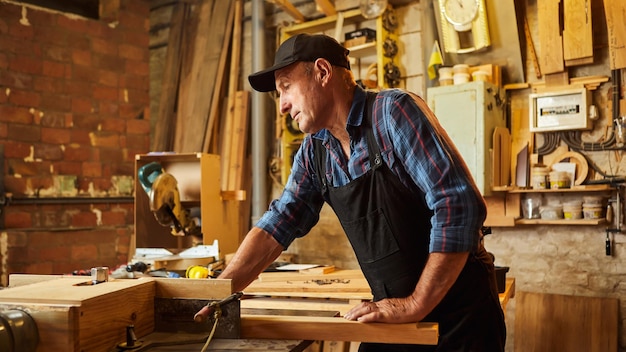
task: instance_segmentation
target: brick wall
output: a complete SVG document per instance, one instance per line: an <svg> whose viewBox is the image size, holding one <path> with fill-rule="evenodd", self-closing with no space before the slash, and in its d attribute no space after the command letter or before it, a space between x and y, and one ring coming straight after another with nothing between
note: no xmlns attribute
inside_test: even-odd
<svg viewBox="0 0 626 352"><path fill-rule="evenodd" d="M0 243L3 274L15 272L49 274L60 274L99 265L116 266L127 261L133 222L133 200L109 203L100 199L121 195L115 180L134 175L134 155L146 153L149 147L149 1L123 0L116 18L108 21L90 19L20 6L12 3L0 3L0 144L4 149L4 187L15 199L40 197L47 198L65 196L68 200L62 204L23 204L17 201L3 208L4 226ZM72 198L93 198L94 202L73 202ZM58 182L68 176L73 180L69 185Z"/></svg>

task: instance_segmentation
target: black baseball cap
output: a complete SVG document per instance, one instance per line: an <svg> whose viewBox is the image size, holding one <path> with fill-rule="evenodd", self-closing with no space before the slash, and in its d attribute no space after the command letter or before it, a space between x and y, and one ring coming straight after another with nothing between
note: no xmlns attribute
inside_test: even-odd
<svg viewBox="0 0 626 352"><path fill-rule="evenodd" d="M274 72L298 61L305 61L312 62L319 58L323 58L329 61L332 65L339 66L350 69L350 65L348 57L349 50L344 47L333 38L329 36L320 34L313 35L307 34L298 34L289 38L280 45L276 53L273 66L264 70L249 75L248 79L252 87L256 90L262 92L268 92L276 90Z"/></svg>

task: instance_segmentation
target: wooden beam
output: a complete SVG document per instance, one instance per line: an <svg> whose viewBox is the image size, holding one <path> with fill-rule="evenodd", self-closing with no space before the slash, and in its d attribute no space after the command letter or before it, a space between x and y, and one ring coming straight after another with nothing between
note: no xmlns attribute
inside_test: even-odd
<svg viewBox="0 0 626 352"><path fill-rule="evenodd" d="M323 13L327 16L337 15L337 12L333 4L328 0L315 0L317 8Z"/></svg>
<svg viewBox="0 0 626 352"><path fill-rule="evenodd" d="M545 74L563 72L564 70L563 45L560 26L561 18L559 12L559 6L560 0L538 0L537 3L539 28L538 26L539 41L541 48L540 56L542 60L541 65Z"/></svg>
<svg viewBox="0 0 626 352"><path fill-rule="evenodd" d="M337 341L353 341L383 343L394 343L436 345L438 341L438 324L425 322L417 323L392 324L382 323L362 323L354 321L349 321L339 317L330 318L326 317L284 316L258 315L248 315L242 314L241 321L241 338L264 339L281 339Z"/></svg>
<svg viewBox="0 0 626 352"><path fill-rule="evenodd" d="M305 18L303 14L298 10L287 0L267 0L272 3L273 3L278 6L284 11L292 17L294 18L295 22L296 22L300 23L305 21Z"/></svg>

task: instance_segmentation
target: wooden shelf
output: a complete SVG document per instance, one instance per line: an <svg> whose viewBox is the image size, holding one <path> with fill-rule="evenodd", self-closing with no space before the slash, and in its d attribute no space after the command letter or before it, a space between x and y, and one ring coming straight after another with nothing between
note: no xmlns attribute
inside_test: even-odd
<svg viewBox="0 0 626 352"><path fill-rule="evenodd" d="M559 219L555 220L537 219L519 219L515 221L515 225L587 225L591 226L598 225L606 223L606 219Z"/></svg>
<svg viewBox="0 0 626 352"><path fill-rule="evenodd" d="M615 190L610 185L604 184L598 185L583 185L575 186L570 188L550 189L533 189L511 188L506 189L502 188L494 189L494 191L502 191L510 193L560 193L583 192L597 192L610 191Z"/></svg>

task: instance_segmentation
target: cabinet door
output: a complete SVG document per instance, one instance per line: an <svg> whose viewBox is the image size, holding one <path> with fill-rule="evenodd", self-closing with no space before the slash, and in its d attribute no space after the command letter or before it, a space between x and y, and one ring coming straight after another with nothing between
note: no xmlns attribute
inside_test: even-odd
<svg viewBox="0 0 626 352"><path fill-rule="evenodd" d="M463 157L482 195L486 196L491 194L492 176L491 168L492 160L490 152L492 147L493 133L496 126L504 126L505 122L501 110L493 100L493 95L488 92L495 92L494 87L487 83L480 81L457 85L429 88L427 93L429 105Z"/></svg>

